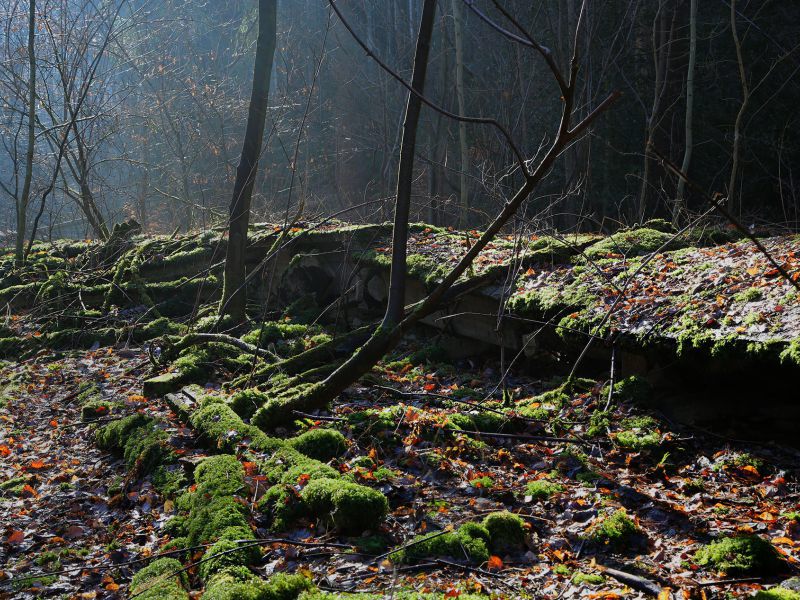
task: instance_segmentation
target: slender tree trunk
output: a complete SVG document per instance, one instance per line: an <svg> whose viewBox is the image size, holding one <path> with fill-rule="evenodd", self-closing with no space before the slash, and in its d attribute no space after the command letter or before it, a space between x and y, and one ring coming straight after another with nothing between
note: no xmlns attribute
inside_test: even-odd
<svg viewBox="0 0 800 600"><path fill-rule="evenodd" d="M736 52L737 62L742 93L742 101L734 125L734 137L732 155L732 163L728 188L729 210L735 215L741 215L742 205L737 186L742 136L742 126L744 115L749 104L750 92L745 70L742 48L738 33L736 19L736 0L730 0L730 18L733 41Z"/></svg>
<svg viewBox="0 0 800 600"><path fill-rule="evenodd" d="M463 22L463 16L461 4L461 0L452 0L452 6L454 18L454 33L456 64L456 92L458 112L461 116L466 114L464 82ZM460 203L458 221L458 227L466 227L469 205L467 169L469 164L466 123L459 121L458 126L460 159L459 182Z"/></svg>
<svg viewBox="0 0 800 600"><path fill-rule="evenodd" d="M15 250L15 262L20 265L24 263L24 247L27 219L27 211L30 200L30 193L32 180L35 134L36 86L36 58L35 51L36 5L35 0L29 0L29 20L28 43L29 73L28 118L28 135L25 165L25 172L22 192L17 201L17 226Z"/></svg>
<svg viewBox="0 0 800 600"><path fill-rule="evenodd" d="M245 321L246 298L245 279L245 257L252 193L262 146L268 100L270 80L276 42L277 0L259 0L259 28L251 96L244 142L230 206L229 219L229 237L225 260L223 294L219 311L221 315L227 315L237 322Z"/></svg>
<svg viewBox="0 0 800 600"><path fill-rule="evenodd" d="M694 104L694 81L696 61L697 37L697 0L690 0L690 14L689 18L690 26L689 53L686 82L685 142L685 148L681 171L686 174L689 170L693 151L693 126ZM675 203L673 209L672 221L674 225L678 226L681 214L685 207L686 182L683 178L679 178Z"/></svg>
<svg viewBox="0 0 800 600"><path fill-rule="evenodd" d="M422 104L419 96L409 93L403 127L398 173L392 243L392 255L389 296L383 325L389 327L398 323L403 317L405 302L407 246L413 175L417 133ZM436 0L425 0L423 7L415 54L412 78L412 88L420 93L424 93L432 33L436 9Z"/></svg>

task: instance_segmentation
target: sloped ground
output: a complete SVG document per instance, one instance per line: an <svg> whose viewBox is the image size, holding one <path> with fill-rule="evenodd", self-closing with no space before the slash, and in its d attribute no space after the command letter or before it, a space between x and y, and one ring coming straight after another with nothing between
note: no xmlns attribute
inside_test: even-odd
<svg viewBox="0 0 800 600"><path fill-rule="evenodd" d="M513 374L508 379L507 409L494 385L498 379L497 364L437 362L435 348L408 357L402 352L340 398L328 413L300 418L300 430L331 427L346 433L348 449L328 463L353 481L380 491L389 500L389 513L374 530L343 535L320 520L301 515L286 528L274 531L258 503L267 486L259 463L250 462L250 440L228 432L247 478L233 495L252 509L249 521L263 553L249 567L262 578L281 572L302 574L336 595L349 591L382 593L402 589L441 593L445 598L488 593L500 598L641 597L644 589L670 589L677 597L745 597L789 577L800 559L800 488L795 450L729 443L640 413L630 401L648 389L635 381L618 382L609 411L605 411L608 388L585 380L566 387ZM139 396L145 354L123 350L99 350L58 357L46 354L22 364L6 366L2 434L2 593L7 597L50 596L96 598L129 596L130 577L169 543L167 520L179 511L177 497L190 486L159 495L148 473L132 473L119 458L96 449L93 430L107 425L106 420L134 413L155 417L183 465L195 464L198 457L226 452L231 446L211 446L160 401ZM416 535L445 532L504 509L520 516L525 535L470 561L457 550L404 560L388 552L408 545ZM766 542L766 558L744 569L704 563L698 552L711 540L731 535L755 535ZM79 386L88 381L96 382L113 412L88 415L100 423L81 424ZM187 587L201 590L202 548L178 555L187 571ZM310 478L301 474L293 484L300 491ZM412 339L409 348L427 343Z"/></svg>

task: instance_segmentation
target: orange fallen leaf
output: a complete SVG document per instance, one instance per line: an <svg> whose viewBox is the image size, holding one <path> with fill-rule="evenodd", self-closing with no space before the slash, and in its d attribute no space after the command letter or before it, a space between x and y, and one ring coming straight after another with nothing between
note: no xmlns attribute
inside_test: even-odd
<svg viewBox="0 0 800 600"><path fill-rule="evenodd" d="M746 270L748 274L752 276L756 276L759 272L759 270L757 267L753 266L754 267L750 267Z"/></svg>
<svg viewBox="0 0 800 600"><path fill-rule="evenodd" d="M29 467L36 470L42 469L46 467L47 465L41 460L37 459L37 460L32 461Z"/></svg>
<svg viewBox="0 0 800 600"><path fill-rule="evenodd" d="M22 494L27 494L32 497L38 497L39 495L37 491L30 485L29 484L25 484L22 489Z"/></svg>
<svg viewBox="0 0 800 600"><path fill-rule="evenodd" d="M795 542L791 539L786 537L778 537L771 540L773 544L778 545L785 545L794 546Z"/></svg>
<svg viewBox="0 0 800 600"><path fill-rule="evenodd" d="M58 426L58 422L56 419L52 419L49 423L53 428L57 428Z"/></svg>
<svg viewBox="0 0 800 600"><path fill-rule="evenodd" d="M13 530L7 537L7 543L12 544L19 544L23 541L25 536L23 532L19 530Z"/></svg>
<svg viewBox="0 0 800 600"><path fill-rule="evenodd" d="M0 445L0 456L1 456L5 457L10 455L11 454L11 450L5 445Z"/></svg>
<svg viewBox="0 0 800 600"><path fill-rule="evenodd" d="M503 562L501 558L495 555L491 555L489 559L487 565L489 569L493 569L500 570L503 568Z"/></svg>
<svg viewBox="0 0 800 600"><path fill-rule="evenodd" d="M776 518L773 514L768 511L765 511L760 514L757 517L759 520L767 522L771 522L776 520Z"/></svg>

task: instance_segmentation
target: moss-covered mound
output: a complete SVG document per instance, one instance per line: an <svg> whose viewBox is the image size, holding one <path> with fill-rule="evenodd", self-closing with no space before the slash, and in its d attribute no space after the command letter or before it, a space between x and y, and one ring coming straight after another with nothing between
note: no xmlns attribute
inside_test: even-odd
<svg viewBox="0 0 800 600"><path fill-rule="evenodd" d="M697 564L712 570L729 574L748 574L767 575L782 572L788 566L770 542L756 535L745 535L747 536L726 537L713 542L697 551L695 555L695 560Z"/></svg>
<svg viewBox="0 0 800 600"><path fill-rule="evenodd" d="M609 515L605 515L599 518L592 526L587 536L589 540L596 543L610 546L617 550L624 550L633 542L638 538L642 536L642 532L634 520L630 518L624 509L620 509Z"/></svg>
<svg viewBox="0 0 800 600"><path fill-rule="evenodd" d="M385 496L376 490L353 482L318 459L330 459L341 455L346 448L344 437L334 430L315 429L285 441L270 437L258 428L244 423L220 397L208 397L201 402L201 408L194 412L190 420L197 430L216 445L232 451L241 443L246 443L251 450L271 453L269 460L253 457L272 485L260 501L259 508L269 516L274 529L279 530L287 527L296 519L302 516L317 518L347 533L356 533L377 527L388 511L388 504Z"/></svg>
<svg viewBox="0 0 800 600"><path fill-rule="evenodd" d="M519 516L503 511L488 514L481 523L469 522L462 525L456 530L431 533L417 536L389 556L392 561L398 563L406 563L433 557L450 557L460 560L466 560L477 565L488 560L491 552L502 553L521 548L525 540L525 528L523 520Z"/></svg>
<svg viewBox="0 0 800 600"><path fill-rule="evenodd" d="M187 581L183 566L180 562L172 558L160 558L137 572L133 577L130 588L130 595L143 600L188 600L189 596L186 590Z"/></svg>

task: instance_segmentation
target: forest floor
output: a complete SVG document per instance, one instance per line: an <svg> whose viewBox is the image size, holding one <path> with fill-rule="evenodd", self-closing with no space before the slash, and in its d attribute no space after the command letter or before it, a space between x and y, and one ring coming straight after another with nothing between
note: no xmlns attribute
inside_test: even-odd
<svg viewBox="0 0 800 600"><path fill-rule="evenodd" d="M504 598L632 598L660 594L659 598L745 597L789 578L800 563L800 452L772 445L733 442L671 423L658 414L641 412L620 389L606 412L607 388L586 382L557 401L543 392L561 387L516 372L509 375L507 395L531 408L542 408L546 417L505 434L447 430L448 419L488 397L498 397L499 366L492 361L440 362L407 358L421 341L410 339L396 361L377 367L368 379L351 388L329 410L302 420L301 429L333 425L348 436L348 450L329 464L358 482L379 490L389 500L390 512L379 528L356 538L342 536L307 518L276 536L253 510L252 529L263 542L263 558L250 568L262 576L283 572L306 574L323 590L386 593L396 588L440 593L444 599L482 593ZM5 386L0 424L0 597L116 598L127 595L131 576L170 540L162 527L176 510L172 499L158 494L149 477L133 478L123 459L97 449L92 430L104 423L83 423L76 399L81 383L96 382L109 405L120 402L115 416L137 413L159 417L172 449L187 462L214 452L160 400L139 395L148 357L138 349L98 349L54 354L46 350L22 363L7 363L0 374ZM442 555L400 565L386 557L418 534L445 531L499 510L509 510L525 520L525 540L476 563ZM780 568L723 572L696 553L714 538L756 534L782 559ZM383 408L390 419L384 429L359 430L347 419L359 410ZM252 463L245 463L247 489L236 492L243 502L255 506L265 480ZM198 568L189 562L188 575L196 581Z"/></svg>

